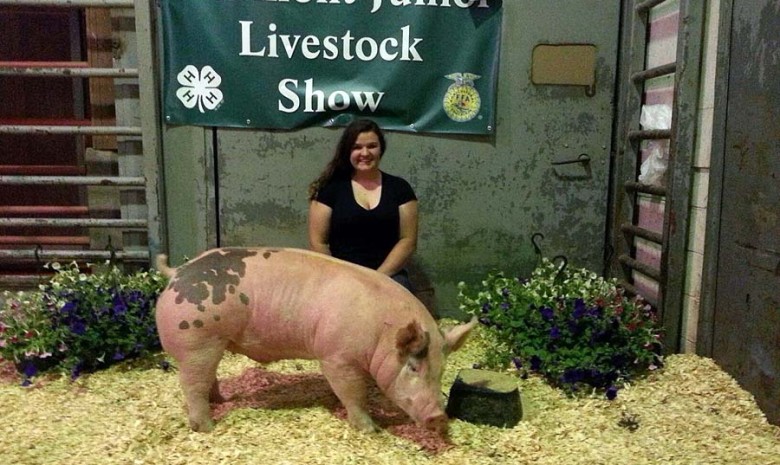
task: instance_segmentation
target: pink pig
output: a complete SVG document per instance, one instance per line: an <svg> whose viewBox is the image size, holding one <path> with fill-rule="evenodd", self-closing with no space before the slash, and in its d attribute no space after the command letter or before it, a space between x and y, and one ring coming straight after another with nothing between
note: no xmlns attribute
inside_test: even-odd
<svg viewBox="0 0 780 465"><path fill-rule="evenodd" d="M447 332L441 332L427 310L415 296L387 276L373 270L310 251L284 248L224 248L208 251L176 269L168 268L164 254L157 257L157 268L172 280L159 297L156 308L156 322L163 347L179 364L181 385L186 399L190 427L197 432L213 430L209 401L220 399L216 377L217 367L225 350L243 354L262 364L283 359L317 359L330 386L347 410L349 423L363 432L378 429L366 409L368 376L372 377L380 389L419 424L446 435L448 420L442 406L441 377L447 355L461 347L476 321L456 326Z"/></svg>

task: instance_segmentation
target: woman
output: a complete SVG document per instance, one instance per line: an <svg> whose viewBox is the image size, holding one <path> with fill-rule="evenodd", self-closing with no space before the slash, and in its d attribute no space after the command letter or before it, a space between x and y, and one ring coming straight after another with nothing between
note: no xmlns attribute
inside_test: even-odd
<svg viewBox="0 0 780 465"><path fill-rule="evenodd" d="M322 173L309 187L310 203L308 229L310 249L377 270L388 275L411 290L408 275L404 267L416 248L418 225L417 198L409 183L402 178L385 173L378 168L386 147L383 132L375 122L363 119L352 122L343 132L333 157Z"/></svg>

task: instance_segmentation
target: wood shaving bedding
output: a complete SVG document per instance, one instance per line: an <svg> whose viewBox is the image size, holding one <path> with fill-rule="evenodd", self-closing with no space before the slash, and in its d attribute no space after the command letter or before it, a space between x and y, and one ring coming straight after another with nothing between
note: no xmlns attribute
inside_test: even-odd
<svg viewBox="0 0 780 465"><path fill-rule="evenodd" d="M667 356L665 367L619 391L617 399L608 402L602 394L571 399L538 378L517 379L523 402L524 419L515 427L506 429L452 420L447 440L413 425L407 417L374 388L370 397L371 413L383 430L370 435L348 427L345 411L319 373L317 362L296 360L261 366L241 356L227 354L218 371L225 402L211 406L218 425L211 434L194 433L189 430L175 368L165 371L155 363L130 362L72 381L54 376L40 377L29 387L20 387L19 379L8 366L0 367L0 455L3 463L18 465L58 464L101 465L328 464L590 464L701 464L780 465L780 427L769 425L751 396L710 359L692 355ZM444 377L443 391L447 393L458 371L480 361L482 350L478 338L450 357Z"/></svg>

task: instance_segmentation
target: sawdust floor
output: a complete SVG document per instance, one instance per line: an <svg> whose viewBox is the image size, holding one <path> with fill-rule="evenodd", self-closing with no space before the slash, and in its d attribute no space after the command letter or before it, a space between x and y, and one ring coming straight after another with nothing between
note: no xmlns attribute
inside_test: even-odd
<svg viewBox="0 0 780 465"><path fill-rule="evenodd" d="M406 416L375 391L371 397L371 413L383 429L378 434L357 433L346 424L344 411L312 361L289 361L260 366L240 356L227 355L220 366L221 389L227 401L212 406L217 425L211 434L194 433L188 430L175 368L164 372L153 359L131 362L72 381L54 376L40 378L31 387L21 387L12 368L4 364L0 378L0 463L19 465L56 464L103 465L328 464L685 464L780 465L780 428L768 424L751 396L711 360L689 354L668 357L664 368L622 390L613 402L600 395L570 399L537 378L517 379L523 403L524 420L510 430L452 420L448 442L412 425ZM459 369L471 367L481 355L478 338L450 357L442 388L448 391Z"/></svg>

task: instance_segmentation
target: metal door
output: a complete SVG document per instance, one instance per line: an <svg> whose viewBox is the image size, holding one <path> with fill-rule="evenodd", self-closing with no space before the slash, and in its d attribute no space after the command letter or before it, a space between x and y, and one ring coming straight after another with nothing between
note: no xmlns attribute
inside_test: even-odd
<svg viewBox="0 0 780 465"><path fill-rule="evenodd" d="M725 106L716 110L716 136L714 141L710 199L707 247L705 251L705 269L710 277L701 318L699 352L712 357L754 396L771 423L780 424L780 119L776 117L780 102L777 84L780 80L780 60L776 57L780 46L780 3L776 0L735 0L723 4L721 47L729 51L728 60L722 61L720 69L724 78L716 91L716 101L725 101Z"/></svg>

